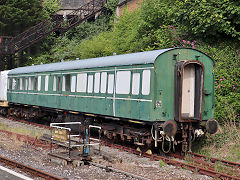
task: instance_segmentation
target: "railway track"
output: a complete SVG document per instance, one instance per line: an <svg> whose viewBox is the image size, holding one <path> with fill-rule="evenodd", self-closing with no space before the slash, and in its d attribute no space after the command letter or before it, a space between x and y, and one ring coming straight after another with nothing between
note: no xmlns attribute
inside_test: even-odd
<svg viewBox="0 0 240 180"><path fill-rule="evenodd" d="M186 161L184 162L180 161L170 158L154 154L150 155L146 153L142 153L131 147L129 147L117 144L106 142L108 141L102 141L103 145L119 149L119 150L124 151L145 157L158 161L161 160L168 164L181 167L187 169L188 169L196 173L197 173L210 176L215 178L226 179L235 179L240 180L240 163L236 163L228 161L210 157L195 153L187 153L183 156L182 156L178 154L169 154L167 155L171 157L181 159ZM31 124L31 121L30 123L23 120L19 121L27 124ZM44 125L40 125L39 126L44 127L49 128L48 126ZM37 126L39 125L38 124L34 123L35 126Z"/></svg>
<svg viewBox="0 0 240 180"><path fill-rule="evenodd" d="M59 177L56 176L47 172L41 171L43 170L36 169L34 168L23 164L9 159L4 157L0 156L0 162L6 164L4 165L10 166L15 168L19 168L25 172L27 172L31 174L32 176L36 177L40 177L44 179L53 180L64 180L63 178Z"/></svg>
<svg viewBox="0 0 240 180"><path fill-rule="evenodd" d="M210 176L214 178L225 179L233 179L240 180L240 176L239 163L236 163L209 157L194 153L187 153L187 155L192 155L190 156L181 156L177 155L169 154L169 156L178 158L183 159L188 162L184 162L169 158L170 157L159 156L161 155L152 154L142 153L130 147L122 146L122 145L103 142L104 145L111 147L117 148L120 150L124 151L138 155L140 155L143 157L149 158L152 160L158 161L161 160L168 164L181 167L192 171L196 173L197 173ZM220 162L225 164L225 167L221 166L217 166L220 168L218 169L212 164L215 162ZM210 160L211 162L208 161Z"/></svg>

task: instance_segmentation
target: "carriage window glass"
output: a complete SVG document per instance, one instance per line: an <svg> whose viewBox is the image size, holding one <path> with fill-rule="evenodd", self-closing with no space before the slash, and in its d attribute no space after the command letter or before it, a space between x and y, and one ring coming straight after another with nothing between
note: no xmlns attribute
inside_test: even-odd
<svg viewBox="0 0 240 180"><path fill-rule="evenodd" d="M94 86L94 93L99 93L100 83L100 73L95 73Z"/></svg>
<svg viewBox="0 0 240 180"><path fill-rule="evenodd" d="M23 79L22 77L22 90L24 90L25 86L25 82L26 82L24 77Z"/></svg>
<svg viewBox="0 0 240 180"><path fill-rule="evenodd" d="M53 91L56 91L57 81L57 77L55 75L53 78Z"/></svg>
<svg viewBox="0 0 240 180"><path fill-rule="evenodd" d="M29 89L28 88L28 78L25 78L25 90Z"/></svg>
<svg viewBox="0 0 240 180"><path fill-rule="evenodd" d="M48 91L49 77L49 75L46 75L45 78L45 91Z"/></svg>
<svg viewBox="0 0 240 180"><path fill-rule="evenodd" d="M20 81L18 77L17 82L17 88L15 89L20 89Z"/></svg>
<svg viewBox="0 0 240 180"><path fill-rule="evenodd" d="M58 83L58 87L57 85L58 89L58 92L60 92L61 87L60 89L61 81L61 77L57 77Z"/></svg>
<svg viewBox="0 0 240 180"><path fill-rule="evenodd" d="M151 74L150 70L145 70L143 71L142 84L142 94L145 95L149 95L150 91L150 78Z"/></svg>
<svg viewBox="0 0 240 180"><path fill-rule="evenodd" d="M20 78L20 90L23 90L23 86L24 88L23 83L23 78Z"/></svg>
<svg viewBox="0 0 240 180"><path fill-rule="evenodd" d="M108 93L111 94L113 93L114 87L114 74L109 74L108 77Z"/></svg>
<svg viewBox="0 0 240 180"><path fill-rule="evenodd" d="M37 82L38 86L38 91L41 91L41 76L38 76L38 84Z"/></svg>
<svg viewBox="0 0 240 180"><path fill-rule="evenodd" d="M101 93L106 93L106 89L107 79L107 73L106 72L102 72L101 75Z"/></svg>
<svg viewBox="0 0 240 180"><path fill-rule="evenodd" d="M10 89L10 82L11 84L10 78L8 78L7 89Z"/></svg>
<svg viewBox="0 0 240 180"><path fill-rule="evenodd" d="M63 76L62 85L62 91L65 91L66 89L66 78L67 77Z"/></svg>
<svg viewBox="0 0 240 180"><path fill-rule="evenodd" d="M71 92L75 92L76 88L76 76L72 76L71 79Z"/></svg>
<svg viewBox="0 0 240 180"><path fill-rule="evenodd" d="M131 72L129 71L118 71L117 73L116 88L116 93L119 94L129 94L130 92L130 82Z"/></svg>
<svg viewBox="0 0 240 180"><path fill-rule="evenodd" d="M87 74L85 73L80 73L82 74L78 74L77 77L77 92L86 92L87 78Z"/></svg>
<svg viewBox="0 0 240 180"><path fill-rule="evenodd" d="M34 79L34 90L37 90L38 86L38 78L36 76Z"/></svg>
<svg viewBox="0 0 240 180"><path fill-rule="evenodd" d="M92 93L93 89L93 75L89 75L88 78L88 93Z"/></svg>
<svg viewBox="0 0 240 180"><path fill-rule="evenodd" d="M29 83L28 90L33 90L34 88L34 77L32 76L33 77L29 77Z"/></svg>
<svg viewBox="0 0 240 180"><path fill-rule="evenodd" d="M70 74L68 74L64 76L65 78L65 89L66 91L70 91Z"/></svg>
<svg viewBox="0 0 240 180"><path fill-rule="evenodd" d="M138 95L139 94L140 82L140 73L133 73L132 80L132 94L134 95Z"/></svg>

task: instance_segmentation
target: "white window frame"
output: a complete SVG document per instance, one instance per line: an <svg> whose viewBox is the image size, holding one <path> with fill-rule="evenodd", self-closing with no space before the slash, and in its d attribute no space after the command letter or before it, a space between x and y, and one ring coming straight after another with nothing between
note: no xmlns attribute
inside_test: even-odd
<svg viewBox="0 0 240 180"><path fill-rule="evenodd" d="M46 75L45 78L45 91L48 91L49 83L49 75Z"/></svg>
<svg viewBox="0 0 240 180"><path fill-rule="evenodd" d="M142 79L142 95L148 95L150 94L150 90L151 76L151 71L149 70L143 70Z"/></svg>
<svg viewBox="0 0 240 180"><path fill-rule="evenodd" d="M77 92L85 92L86 94L87 84L87 73L80 73L78 74L77 75Z"/></svg>
<svg viewBox="0 0 240 180"><path fill-rule="evenodd" d="M140 73L133 73L132 78L132 94L135 95L139 95L140 89L140 80L141 76L140 78Z"/></svg>
<svg viewBox="0 0 240 180"><path fill-rule="evenodd" d="M114 74L109 74L108 77L108 92L109 94L113 94L114 88Z"/></svg>
<svg viewBox="0 0 240 180"><path fill-rule="evenodd" d="M56 91L57 89L57 76L53 76L53 91Z"/></svg>
<svg viewBox="0 0 240 180"><path fill-rule="evenodd" d="M88 93L92 93L93 91L93 75L88 75L88 87L87 91Z"/></svg>
<svg viewBox="0 0 240 180"><path fill-rule="evenodd" d="M119 94L128 94L130 93L130 89L131 75L131 71L117 71L116 87L116 93Z"/></svg>
<svg viewBox="0 0 240 180"><path fill-rule="evenodd" d="M107 79L107 72L102 72L101 75L101 93L106 93Z"/></svg>
<svg viewBox="0 0 240 180"><path fill-rule="evenodd" d="M76 76L74 75L72 76L71 77L71 92L75 92L76 90Z"/></svg>
<svg viewBox="0 0 240 180"><path fill-rule="evenodd" d="M38 76L38 82L37 87L38 85L37 90L40 91L41 91L41 76Z"/></svg>
<svg viewBox="0 0 240 180"><path fill-rule="evenodd" d="M100 89L100 73L95 73L94 80L94 93L99 93Z"/></svg>

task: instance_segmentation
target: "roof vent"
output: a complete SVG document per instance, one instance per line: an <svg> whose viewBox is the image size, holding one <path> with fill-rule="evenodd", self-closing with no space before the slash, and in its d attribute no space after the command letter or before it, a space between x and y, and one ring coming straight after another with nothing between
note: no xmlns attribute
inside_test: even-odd
<svg viewBox="0 0 240 180"><path fill-rule="evenodd" d="M64 62L64 59L62 59L61 62Z"/></svg>
<svg viewBox="0 0 240 180"><path fill-rule="evenodd" d="M115 53L114 51L113 56L117 55L116 51Z"/></svg>
<svg viewBox="0 0 240 180"><path fill-rule="evenodd" d="M42 61L40 64L43 65Z"/></svg>
<svg viewBox="0 0 240 180"><path fill-rule="evenodd" d="M79 58L76 58L76 60L79 60Z"/></svg>
<svg viewBox="0 0 240 180"><path fill-rule="evenodd" d="M34 66L34 64L31 65Z"/></svg>

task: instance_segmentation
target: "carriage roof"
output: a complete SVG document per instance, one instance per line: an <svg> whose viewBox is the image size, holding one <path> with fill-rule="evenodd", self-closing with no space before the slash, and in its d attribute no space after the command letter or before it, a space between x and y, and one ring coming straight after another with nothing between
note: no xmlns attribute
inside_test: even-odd
<svg viewBox="0 0 240 180"><path fill-rule="evenodd" d="M117 66L126 65L147 64L153 64L157 57L165 52L170 50L174 48L168 48L170 49L165 49L150 51L142 52L127 54L111 56L101 57L88 59L69 61L48 64L36 65L29 66L16 68L10 71L9 74L24 74L28 73L47 72L55 71L70 70L78 69L93 68L100 67Z"/></svg>

